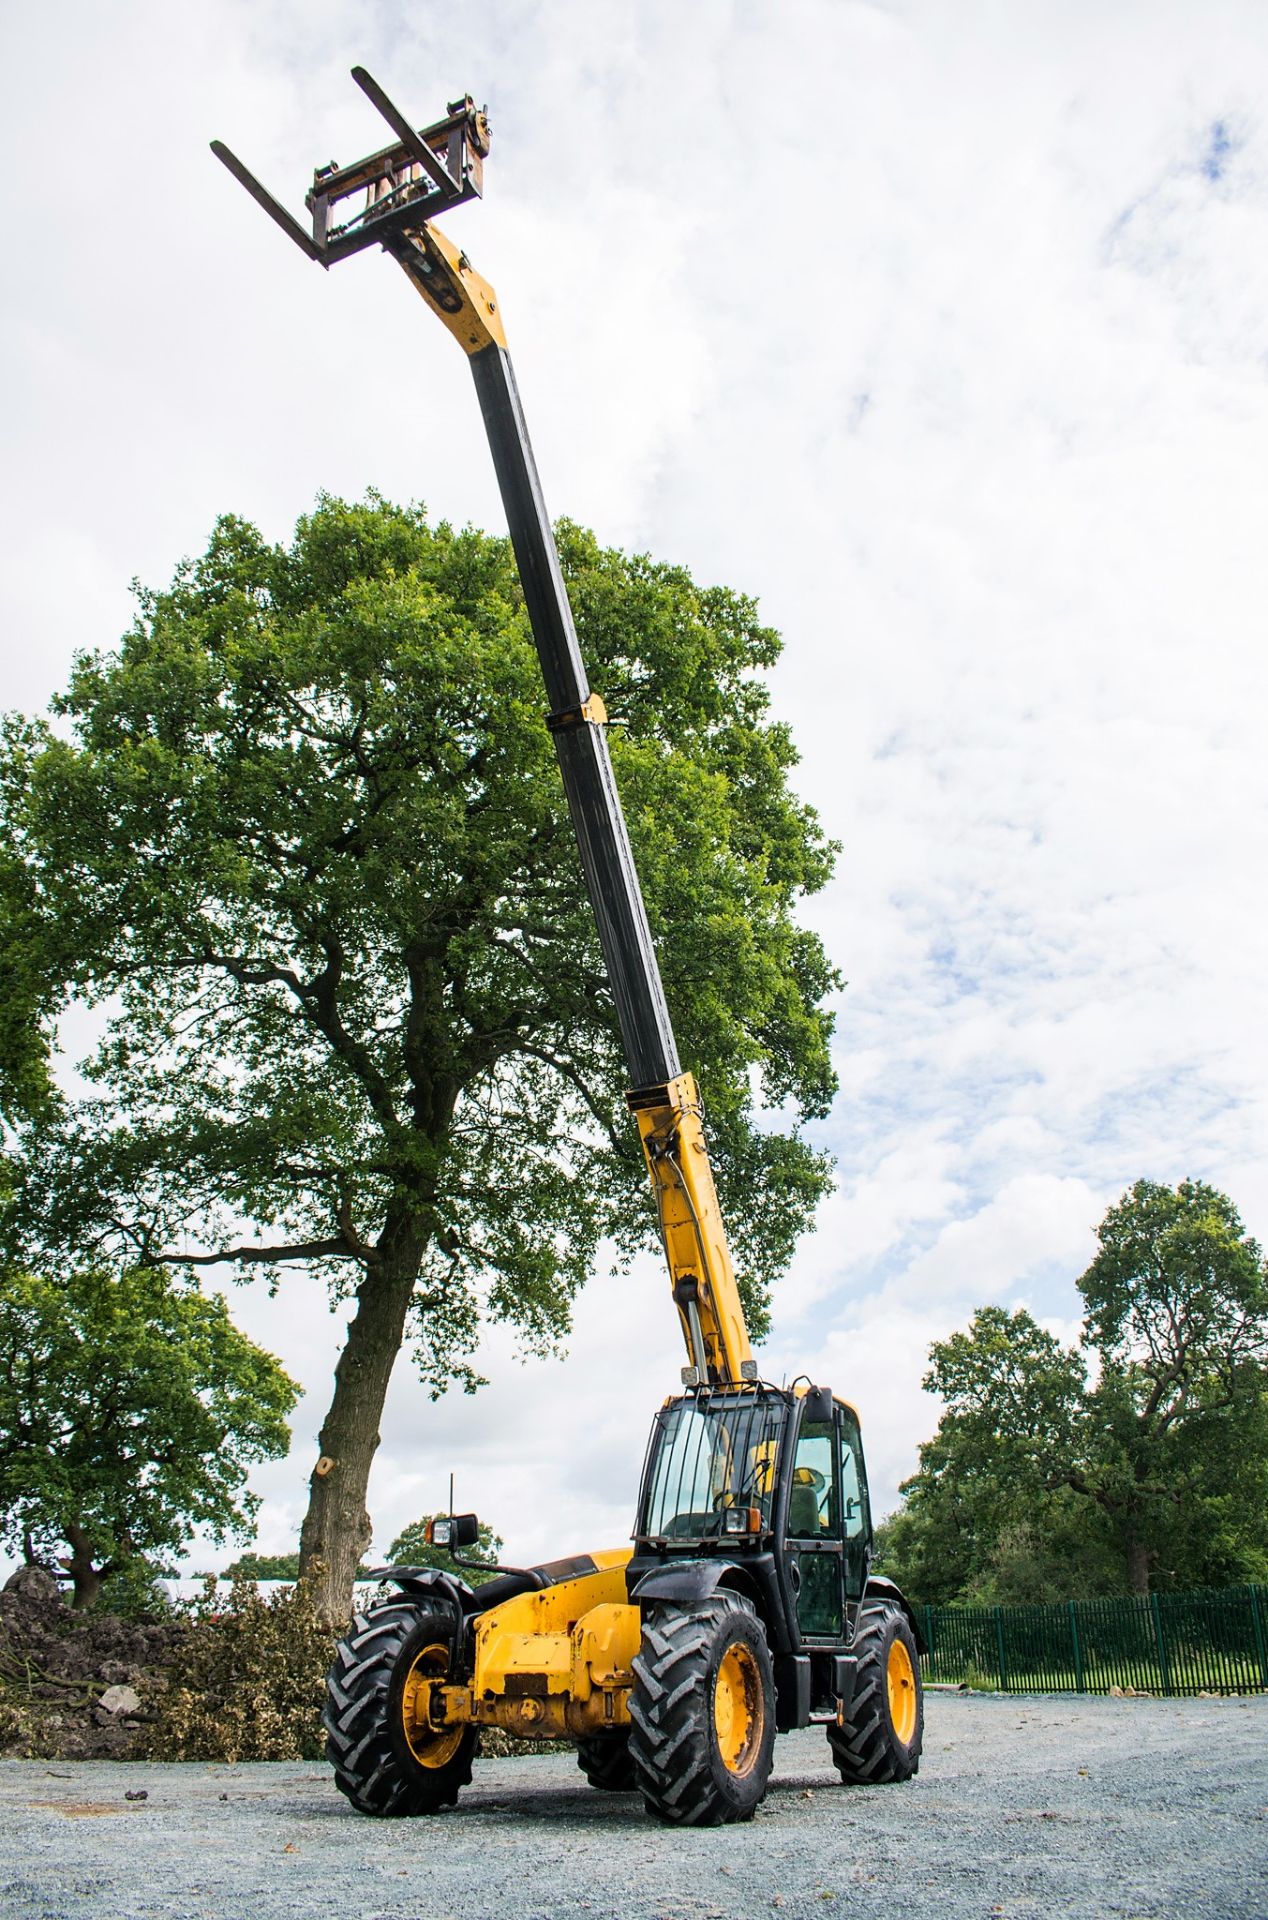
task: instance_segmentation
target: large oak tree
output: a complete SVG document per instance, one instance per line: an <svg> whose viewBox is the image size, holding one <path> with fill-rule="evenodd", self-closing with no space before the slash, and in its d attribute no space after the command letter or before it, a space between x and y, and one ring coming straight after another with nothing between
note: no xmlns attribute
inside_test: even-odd
<svg viewBox="0 0 1268 1920"><path fill-rule="evenodd" d="M2 764L11 948L33 1009L64 993L96 1009L104 1027L83 1098L28 1126L8 1229L14 1250L124 1248L132 1260L249 1269L317 1266L355 1300L302 1534L303 1561L324 1563L329 1611L343 1611L369 1530L365 1496L389 1374L406 1339L430 1388L477 1383L470 1360L485 1316L515 1323L530 1349L551 1348L602 1242L623 1256L655 1237L636 1140L623 1109L625 1066L545 718L539 671L508 543L372 499L356 507L325 499L282 548L230 517L166 590L141 594L139 618L114 653L82 655L52 724L13 723ZM565 524L561 553L583 649L612 717L612 749L684 1058L700 1077L753 1331L764 1327L767 1293L829 1181L825 1161L797 1133L798 1116L822 1115L833 1092L825 1001L836 977L795 907L828 878L834 849L788 783L796 756L787 727L772 721L764 678L780 642L742 595L698 587L683 570L610 551ZM15 1079L39 1082L26 1023Z"/></svg>

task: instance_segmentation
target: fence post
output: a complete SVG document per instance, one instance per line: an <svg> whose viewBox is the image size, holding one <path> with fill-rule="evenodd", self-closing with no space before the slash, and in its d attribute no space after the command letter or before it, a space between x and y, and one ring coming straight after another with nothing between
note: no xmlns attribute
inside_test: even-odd
<svg viewBox="0 0 1268 1920"><path fill-rule="evenodd" d="M936 1658L933 1625L933 1610L930 1603L926 1603L924 1610L925 1619L924 1626L930 1671L932 1672Z"/></svg>
<svg viewBox="0 0 1268 1920"><path fill-rule="evenodd" d="M1172 1693L1170 1670L1157 1592L1153 1592L1149 1596L1164 1692L1169 1697Z"/></svg>
<svg viewBox="0 0 1268 1920"><path fill-rule="evenodd" d="M1252 1582L1249 1587L1254 1634L1262 1681L1265 1689L1268 1689L1268 1645L1266 1645L1264 1624L1256 1585Z"/></svg>
<svg viewBox="0 0 1268 1920"><path fill-rule="evenodd" d="M1000 1691L1006 1691L1008 1686L1003 1627L1003 1608L997 1605L994 1610L1000 1679Z"/></svg>
<svg viewBox="0 0 1268 1920"><path fill-rule="evenodd" d="M1072 1599L1068 1602L1071 1636L1076 1678L1076 1691L1080 1693L1085 1691L1084 1675L1081 1646L1078 1626L1076 1602Z"/></svg>

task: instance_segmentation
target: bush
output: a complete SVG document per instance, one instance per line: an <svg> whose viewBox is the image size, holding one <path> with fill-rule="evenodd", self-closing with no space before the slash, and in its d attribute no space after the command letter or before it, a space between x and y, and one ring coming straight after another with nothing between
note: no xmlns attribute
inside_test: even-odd
<svg viewBox="0 0 1268 1920"><path fill-rule="evenodd" d="M335 1636L319 1623L312 1589L302 1581L265 1599L251 1579L235 1578L226 1601L215 1576L207 1575L202 1596L185 1608L188 1621L166 1684L152 1680L146 1691L150 1717L138 1736L137 1757L154 1760L231 1762L323 1759L326 1739L320 1723L327 1671L332 1662ZM495 1728L481 1731L479 1750L485 1759L565 1751L559 1741L522 1740ZM23 1730L15 1726L12 1737L17 1751Z"/></svg>
<svg viewBox="0 0 1268 1920"><path fill-rule="evenodd" d="M301 1581L264 1600L252 1580L235 1579L226 1602L213 1575L206 1577L202 1596L189 1607L191 1626L182 1644L180 1664L155 1702L155 1715L143 1742L144 1756L155 1760L223 1762L320 1759L325 1751L320 1715L335 1640L318 1619L311 1587Z"/></svg>

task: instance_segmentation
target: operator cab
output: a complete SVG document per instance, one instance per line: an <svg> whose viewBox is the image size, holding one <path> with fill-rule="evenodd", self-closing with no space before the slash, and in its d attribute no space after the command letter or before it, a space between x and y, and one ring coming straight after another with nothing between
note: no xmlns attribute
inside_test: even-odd
<svg viewBox="0 0 1268 1920"><path fill-rule="evenodd" d="M866 1582L872 1539L867 1486L857 1414L826 1389L788 1390L763 1385L698 1388L666 1402L656 1417L644 1470L631 1567L631 1593L639 1578L670 1563L730 1561L734 1569L726 1582L749 1592L758 1604L777 1652L847 1644Z"/></svg>

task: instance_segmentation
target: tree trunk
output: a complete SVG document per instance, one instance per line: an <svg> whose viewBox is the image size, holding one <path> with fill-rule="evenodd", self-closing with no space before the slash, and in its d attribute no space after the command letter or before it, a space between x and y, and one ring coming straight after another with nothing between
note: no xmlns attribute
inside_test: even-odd
<svg viewBox="0 0 1268 1920"><path fill-rule="evenodd" d="M416 1236L402 1236L367 1273L357 1293L358 1306L335 1370L335 1392L319 1436L319 1458L310 1480L310 1499L301 1532L299 1565L301 1576L313 1572L318 1611L327 1624L341 1629L351 1616L355 1572L373 1532L366 1505L369 1474L380 1439L379 1426L392 1369L404 1338L405 1322L426 1243Z"/></svg>
<svg viewBox="0 0 1268 1920"><path fill-rule="evenodd" d="M77 1523L71 1522L66 1527L65 1536L72 1549L71 1557L61 1562L70 1574L73 1584L72 1606L74 1610L88 1610L95 1604L102 1582L102 1574L95 1564L93 1544L89 1537Z"/></svg>
<svg viewBox="0 0 1268 1920"><path fill-rule="evenodd" d="M1147 1595L1150 1590L1150 1563L1152 1557L1148 1548L1138 1540L1131 1537L1126 1544L1126 1565L1130 1589L1134 1594Z"/></svg>

